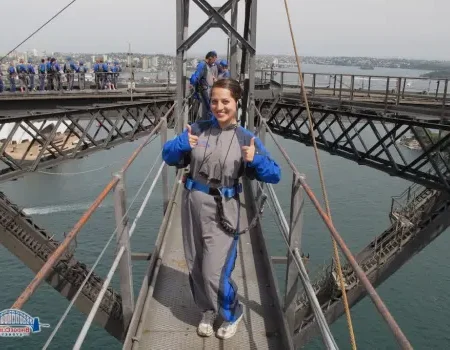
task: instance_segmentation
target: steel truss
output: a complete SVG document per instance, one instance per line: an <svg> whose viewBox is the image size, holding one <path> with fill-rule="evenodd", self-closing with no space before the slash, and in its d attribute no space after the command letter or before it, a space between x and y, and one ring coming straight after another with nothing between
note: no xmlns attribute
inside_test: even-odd
<svg viewBox="0 0 450 350"><path fill-rule="evenodd" d="M11 202L4 194L0 191L0 243L23 261L33 272L37 273L41 267L58 246L59 242L55 240L42 228L36 225L21 209ZM70 301L80 287L89 270L86 265L78 261L74 257L75 247L64 254L58 263L54 266L53 271L47 278L47 282L56 290ZM110 287L102 300L100 308L101 310L96 317L96 321L103 326L111 334L120 340L123 332L123 321L121 296ZM96 300L103 284L103 279L93 272L82 290L81 297L77 299L76 304L81 311L87 313Z"/></svg>
<svg viewBox="0 0 450 350"><path fill-rule="evenodd" d="M256 63L255 59L256 43L257 0L245 0L245 22L242 36L237 30L238 8L238 4L240 0L228 0L220 7L214 7L206 0L191 0L209 17L209 19L189 36L189 16L190 0L177 0L177 88L177 101L176 114L181 119L177 131L180 133L188 121L188 112L181 113L181 108L182 102L187 95L186 92L186 53L210 28L220 28L230 38L230 52L229 63L231 78L238 79L244 84L244 93L242 107L241 124L246 125L248 129L253 131L254 110L253 108L254 100L255 78ZM240 73L238 71L238 45L242 50ZM231 11L231 24L225 19L225 15ZM245 117L248 113L248 119Z"/></svg>
<svg viewBox="0 0 450 350"><path fill-rule="evenodd" d="M0 140L0 158L3 167L0 171L0 181L10 180L36 170L57 165L62 162L82 157L102 149L107 149L128 141L132 141L150 133L153 128L157 125L160 119L173 103L172 99L161 99L147 102L124 103L102 106L89 107L81 109L69 110L33 115L6 117L0 119L0 129L7 137ZM174 120L171 114L168 121L171 126Z"/></svg>
<svg viewBox="0 0 450 350"><path fill-rule="evenodd" d="M333 109L318 105L310 107L313 117L315 136L319 148L333 154L355 161L361 165L366 165L384 172L431 188L450 191L450 162L449 158L450 150L450 125L431 120L418 120L403 116L392 116L380 115L372 111L358 112L349 110ZM260 106L261 110L273 132L286 138L295 140L310 146L312 142L309 124L305 107L298 104L274 100L270 102L262 102ZM406 142L405 136L413 136L420 146L420 150L411 150L399 143Z"/></svg>
<svg viewBox="0 0 450 350"><path fill-rule="evenodd" d="M450 194L432 189L424 188L414 184L401 195L402 205L392 208L391 213L392 225L356 255L358 263L375 287L380 285L415 255L432 242L450 226ZM330 324L337 320L344 312L341 300L342 293L336 279L334 268L330 265L313 285L325 315ZM297 301L295 323L296 333L295 337L296 345L302 346L314 337L319 334L315 319L312 313L306 293L302 294ZM352 307L366 296L366 292L359 282L351 266L347 263L343 268L345 283L349 302Z"/></svg>

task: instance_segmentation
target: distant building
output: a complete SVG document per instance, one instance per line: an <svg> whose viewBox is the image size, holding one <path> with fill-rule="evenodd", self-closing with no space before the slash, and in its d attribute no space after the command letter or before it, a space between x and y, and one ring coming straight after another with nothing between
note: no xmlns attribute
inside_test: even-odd
<svg viewBox="0 0 450 350"><path fill-rule="evenodd" d="M154 56L152 59L152 66L157 68L159 65L159 58L158 56Z"/></svg>
<svg viewBox="0 0 450 350"><path fill-rule="evenodd" d="M103 61L106 62L107 62L108 58L108 56L107 55L103 55Z"/></svg>
<svg viewBox="0 0 450 350"><path fill-rule="evenodd" d="M145 70L149 68L149 59L146 57L144 57L142 61L142 68Z"/></svg>

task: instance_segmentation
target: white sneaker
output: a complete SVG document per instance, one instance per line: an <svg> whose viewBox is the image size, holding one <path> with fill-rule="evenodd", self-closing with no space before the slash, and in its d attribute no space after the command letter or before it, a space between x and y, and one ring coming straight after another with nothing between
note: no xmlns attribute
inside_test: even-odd
<svg viewBox="0 0 450 350"><path fill-rule="evenodd" d="M217 331L216 336L221 339L226 339L230 338L235 335L239 323L242 319L243 318L243 314L241 314L241 315L236 321L232 322L224 322L221 326Z"/></svg>
<svg viewBox="0 0 450 350"><path fill-rule="evenodd" d="M216 316L215 312L211 310L203 313L202 319L197 329L197 332L199 336L209 337L210 336L214 333L213 326Z"/></svg>

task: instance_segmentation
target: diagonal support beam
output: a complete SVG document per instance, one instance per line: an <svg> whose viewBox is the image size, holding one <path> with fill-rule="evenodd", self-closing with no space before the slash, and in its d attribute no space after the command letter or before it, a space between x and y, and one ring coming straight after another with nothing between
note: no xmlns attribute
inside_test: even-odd
<svg viewBox="0 0 450 350"><path fill-rule="evenodd" d="M220 27L228 35L233 35L251 54L255 54L255 48L246 40L239 34L237 30L230 25L219 13L219 12L212 7L206 0L193 0L193 2L197 4L208 16L212 16L213 19L216 20Z"/></svg>
<svg viewBox="0 0 450 350"><path fill-rule="evenodd" d="M212 27L215 22L214 17L211 16L208 20L203 23L199 28L184 41L182 43L177 49L177 53L184 50L186 51L190 49L208 30L212 28ZM239 0L228 0L218 11L219 16L224 16L231 10L232 6L235 1L239 2Z"/></svg>

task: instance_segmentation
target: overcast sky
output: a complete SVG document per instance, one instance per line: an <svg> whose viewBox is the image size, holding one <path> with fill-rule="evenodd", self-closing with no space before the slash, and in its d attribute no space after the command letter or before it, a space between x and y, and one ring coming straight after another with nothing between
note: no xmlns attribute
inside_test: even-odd
<svg viewBox="0 0 450 350"><path fill-rule="evenodd" d="M450 10L450 0L288 0L298 48L300 55L401 57L450 60L450 21L448 17ZM175 30L176 0L77 0L74 4L26 43L19 50L36 48L49 51L95 52L128 51L128 42L132 42L132 52L151 53L175 53ZM12 5L17 10L13 16L2 11L2 33L0 43L0 52L6 53L67 4L70 0L21 0L19 7ZM257 54L293 54L283 0L258 0L257 39ZM202 54L211 49L226 53L226 37L220 29L213 29L191 49L190 54ZM190 34L208 17L191 2ZM210 0L211 5L221 6L226 0ZM240 22L243 22L243 0L241 3Z"/></svg>

